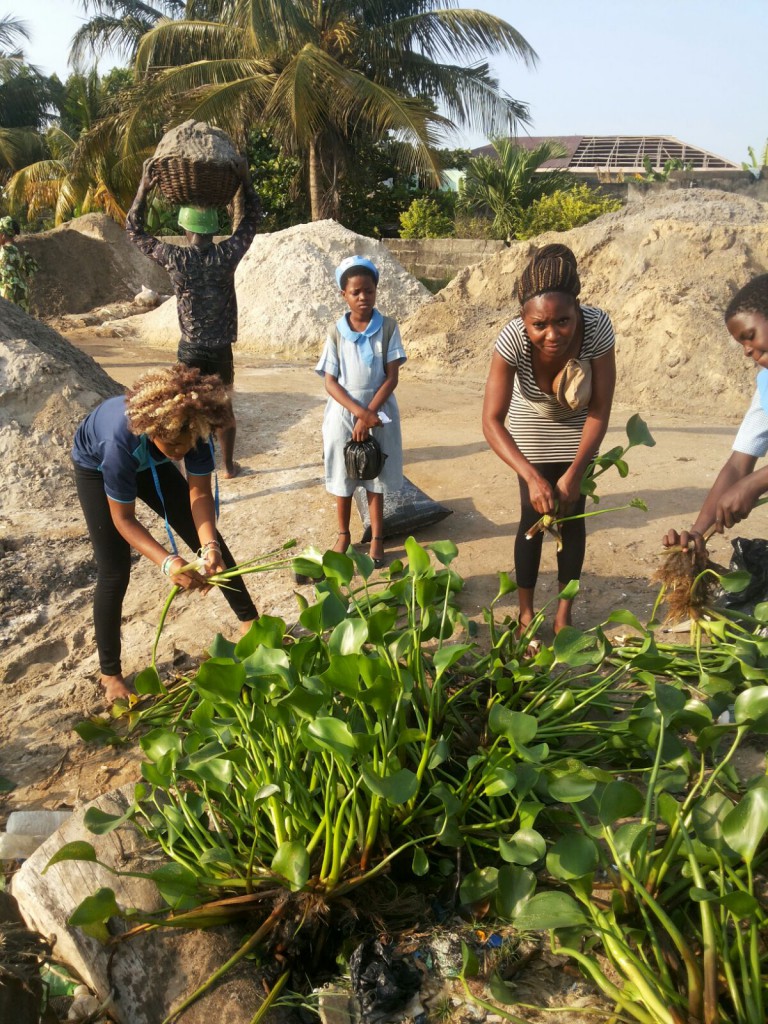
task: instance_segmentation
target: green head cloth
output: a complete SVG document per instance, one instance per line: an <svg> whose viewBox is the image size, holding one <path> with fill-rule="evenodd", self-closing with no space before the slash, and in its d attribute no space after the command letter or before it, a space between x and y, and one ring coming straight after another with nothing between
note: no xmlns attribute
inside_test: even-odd
<svg viewBox="0 0 768 1024"><path fill-rule="evenodd" d="M198 234L209 235L216 234L219 228L218 214L214 208L194 207L180 207L178 221L180 227L187 231Z"/></svg>

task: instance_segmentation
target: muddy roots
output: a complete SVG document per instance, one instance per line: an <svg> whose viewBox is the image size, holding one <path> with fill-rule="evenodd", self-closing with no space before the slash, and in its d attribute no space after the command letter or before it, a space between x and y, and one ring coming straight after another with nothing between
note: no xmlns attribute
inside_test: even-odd
<svg viewBox="0 0 768 1024"><path fill-rule="evenodd" d="M708 573L702 577L698 578L705 569L715 567L706 557L702 558L691 551L678 550L667 554L663 562L653 575L652 580L661 584L664 589L667 608L666 622L677 623L690 619L697 619L711 603L716 589L716 577Z"/></svg>

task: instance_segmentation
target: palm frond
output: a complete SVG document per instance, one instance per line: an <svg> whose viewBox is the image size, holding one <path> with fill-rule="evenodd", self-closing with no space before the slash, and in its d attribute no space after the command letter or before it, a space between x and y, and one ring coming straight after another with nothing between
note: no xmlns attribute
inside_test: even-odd
<svg viewBox="0 0 768 1024"><path fill-rule="evenodd" d="M242 141L249 124L270 124L277 143L313 167L313 211L317 208L317 189L336 189L337 178L354 147L354 136L404 143L405 164L433 175L437 170L433 149L459 124L500 134L528 121L528 106L501 92L485 58L490 53L507 53L531 64L536 61L535 51L515 28L502 19L481 11L460 8L457 0L188 0L182 16L169 0L82 0L83 5L98 14L83 31L83 40L114 32L115 41L126 46L144 24L152 23L136 42L137 89L130 95L128 108L109 122L118 158L110 173L128 173L131 155L150 150L163 130L189 116L222 126ZM94 175L89 155L98 150L99 136L89 131L78 156ZM445 114L435 114L434 105L441 104Z"/></svg>
<svg viewBox="0 0 768 1024"><path fill-rule="evenodd" d="M30 40L30 31L27 23L10 15L0 16L0 47L7 48L15 48L19 38Z"/></svg>
<svg viewBox="0 0 768 1024"><path fill-rule="evenodd" d="M165 21L147 32L142 38L136 54L136 71L139 76L175 68L192 63L201 63L206 59L247 59L251 54L251 47L244 44L243 33L235 27L215 22L171 22Z"/></svg>
<svg viewBox="0 0 768 1024"><path fill-rule="evenodd" d="M313 39L316 34L317 20L321 7L332 7L333 4L308 4L302 0L286 4L283 0L236 0L233 23L239 27L247 30L251 48L261 54L282 54L284 58L293 55L302 42Z"/></svg>
<svg viewBox="0 0 768 1024"><path fill-rule="evenodd" d="M387 23L372 23L374 27L367 42L373 52L381 45L398 49L416 51L435 61L446 58L460 58L471 61L488 53L507 53L520 59L530 66L534 66L538 58L535 50L513 26L492 14L474 9L459 9L442 3L437 10L418 10ZM432 4L409 5L422 8L437 6Z"/></svg>
<svg viewBox="0 0 768 1024"><path fill-rule="evenodd" d="M7 171L16 171L31 163L40 159L45 155L46 146L44 137L32 129L22 128L8 128L0 127L0 169Z"/></svg>

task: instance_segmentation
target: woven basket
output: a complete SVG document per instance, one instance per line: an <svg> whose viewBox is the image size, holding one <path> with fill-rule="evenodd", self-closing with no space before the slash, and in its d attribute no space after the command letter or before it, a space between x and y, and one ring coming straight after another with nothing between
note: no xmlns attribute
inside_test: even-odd
<svg viewBox="0 0 768 1024"><path fill-rule="evenodd" d="M156 161L160 189L165 197L173 204L209 207L224 206L231 202L240 184L240 180L231 166L212 163L195 163L179 157L165 157Z"/></svg>

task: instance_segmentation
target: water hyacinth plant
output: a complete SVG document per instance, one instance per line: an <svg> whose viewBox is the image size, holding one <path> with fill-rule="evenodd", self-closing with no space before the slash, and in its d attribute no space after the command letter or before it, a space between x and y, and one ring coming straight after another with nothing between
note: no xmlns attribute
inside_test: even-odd
<svg viewBox="0 0 768 1024"><path fill-rule="evenodd" d="M638 414L634 414L626 424L627 442L626 446L617 446L603 454L599 454L593 459L585 472L580 485L581 494L588 496L594 503L599 503L600 498L597 493L597 479L611 468L615 468L623 479L628 475L629 469L625 456L630 449L637 446L654 447L655 442L645 422ZM560 525L565 522L633 508L648 512L647 504L640 498L634 498L624 505L572 515L545 514L526 532L526 539L531 539L539 533L547 532L555 539L558 551L562 550L562 540L560 532Z"/></svg>
<svg viewBox="0 0 768 1024"><path fill-rule="evenodd" d="M313 925L384 874L415 882L452 906L454 900L525 932L547 932L554 951L571 958L617 1008L618 1019L660 1024L718 1021L751 1024L764 1020L766 976L765 911L760 896L768 820L768 788L764 774L743 784L732 768L740 744L768 732L768 640L759 634L768 622L768 605L758 605L752 618L721 619L691 646L665 644L629 612L616 610L602 626L585 632L569 626L533 657L509 618L498 619L497 607L515 586L505 573L477 637L458 605L462 582L452 565L457 549L449 541L422 546L409 537L406 561L375 577L369 557L330 552L293 559L294 569L317 579L313 601L301 600L298 626L265 616L236 645L217 637L206 661L178 686L165 687L154 669L142 680L158 697L132 709L113 728L123 742L137 735L145 758L133 808L119 820L91 810L87 823L99 833L131 822L169 858L152 876L171 910L140 925L210 926L246 910L258 919L242 954L281 935L282 948L300 950ZM120 909L108 888L80 906L71 920L97 930ZM90 843L61 849L51 861L96 857ZM498 977L492 996L515 1000Z"/></svg>

